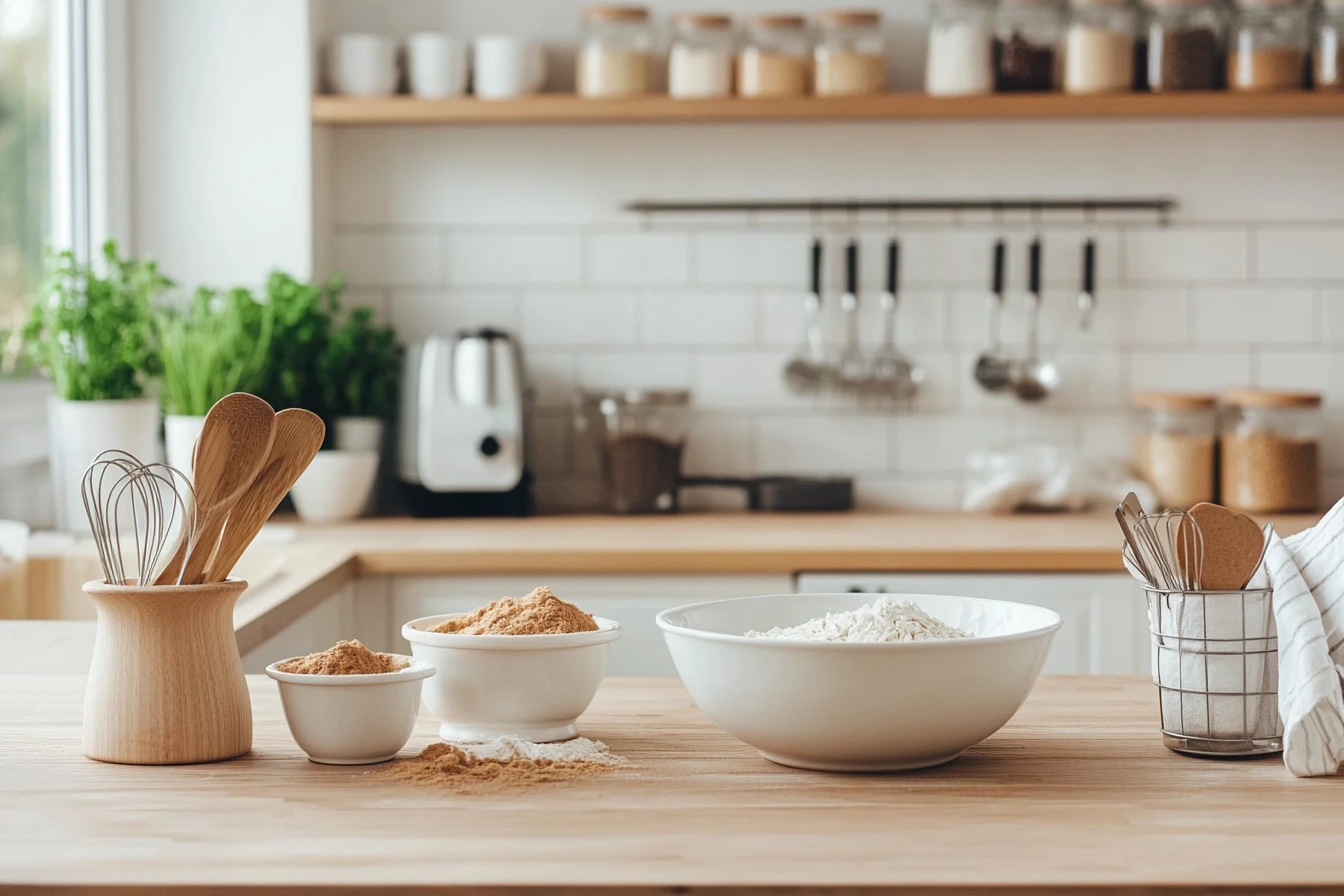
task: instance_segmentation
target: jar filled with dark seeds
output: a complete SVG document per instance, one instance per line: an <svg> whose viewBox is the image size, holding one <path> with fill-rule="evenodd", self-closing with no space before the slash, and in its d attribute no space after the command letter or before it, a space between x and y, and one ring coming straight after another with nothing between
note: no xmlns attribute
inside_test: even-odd
<svg viewBox="0 0 1344 896"><path fill-rule="evenodd" d="M1058 86L1059 50L1063 26L1062 7L1054 0L1003 0L997 11L995 25L995 60L996 89L1000 92L1051 91Z"/></svg>
<svg viewBox="0 0 1344 896"><path fill-rule="evenodd" d="M678 492L681 476L681 460L689 423L689 393L685 391L626 390L610 392L584 392L579 395L576 425L580 431L591 435L598 452L606 509L614 513L652 513L675 512L678 508Z"/></svg>
<svg viewBox="0 0 1344 896"><path fill-rule="evenodd" d="M1148 88L1155 92L1212 90L1218 88L1223 65L1221 16L1217 4L1211 0L1143 0L1148 14L1147 43L1147 70Z"/></svg>

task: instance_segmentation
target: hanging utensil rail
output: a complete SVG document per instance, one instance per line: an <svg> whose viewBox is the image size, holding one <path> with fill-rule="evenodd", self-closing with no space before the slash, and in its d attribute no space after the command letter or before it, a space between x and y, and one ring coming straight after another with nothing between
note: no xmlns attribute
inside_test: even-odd
<svg viewBox="0 0 1344 896"><path fill-rule="evenodd" d="M649 214L676 213L727 213L844 212L883 211L891 213L949 213L967 211L981 211L997 213L1024 212L1036 215L1052 212L1094 213L1148 211L1157 215L1161 224L1168 224L1168 217L1179 205L1172 197L1126 197L1064 198L841 199L777 200L637 201L626 204L625 211Z"/></svg>

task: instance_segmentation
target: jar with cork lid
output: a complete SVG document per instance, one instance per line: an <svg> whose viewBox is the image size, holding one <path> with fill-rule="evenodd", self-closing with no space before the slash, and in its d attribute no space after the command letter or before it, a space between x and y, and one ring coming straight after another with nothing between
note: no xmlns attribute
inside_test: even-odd
<svg viewBox="0 0 1344 896"><path fill-rule="evenodd" d="M1071 0L1064 42L1063 90L1072 94L1093 94L1132 90L1134 74L1135 9L1124 0Z"/></svg>
<svg viewBox="0 0 1344 896"><path fill-rule="evenodd" d="M949 96L987 94L994 91L993 48L993 4L988 0L935 0L931 4L925 75L925 91L932 96Z"/></svg>
<svg viewBox="0 0 1344 896"><path fill-rule="evenodd" d="M1161 507L1187 509L1198 503L1214 501L1215 495L1215 462L1218 425L1216 396L1208 394L1188 393L1137 393L1130 399L1142 418L1134 449L1135 471L1152 486Z"/></svg>
<svg viewBox="0 0 1344 896"><path fill-rule="evenodd" d="M1229 90L1243 92L1267 92L1298 89L1304 86L1307 37L1306 7L1295 0L1238 0L1229 36L1226 69L1226 82Z"/></svg>
<svg viewBox="0 0 1344 896"><path fill-rule="evenodd" d="M590 6L583 10L583 32L577 58L576 84L579 95L592 98L637 96L649 93L652 85L652 35L647 8L638 6Z"/></svg>
<svg viewBox="0 0 1344 896"><path fill-rule="evenodd" d="M803 17L792 15L757 15L746 20L746 41L738 57L737 80L739 95L751 98L804 96L808 91L810 76L810 42Z"/></svg>
<svg viewBox="0 0 1344 896"><path fill-rule="evenodd" d="M885 44L880 13L870 10L830 10L820 14L817 19L819 34L814 53L815 91L817 95L856 95L880 93L885 89Z"/></svg>
<svg viewBox="0 0 1344 896"><path fill-rule="evenodd" d="M1318 393L1245 389L1224 394L1225 413L1221 428L1221 499L1226 506L1246 512L1277 512L1312 511L1317 508L1320 472L1320 411L1322 396Z"/></svg>
<svg viewBox="0 0 1344 896"><path fill-rule="evenodd" d="M1325 0L1317 11L1312 30L1312 71L1314 89L1321 91L1333 91L1344 90L1344 0Z"/></svg>
<svg viewBox="0 0 1344 896"><path fill-rule="evenodd" d="M681 12L674 15L672 21L674 34L669 53L668 90L670 96L680 99L726 97L732 94L735 41L731 17L722 14Z"/></svg>
<svg viewBox="0 0 1344 896"><path fill-rule="evenodd" d="M1222 75L1222 18L1216 0L1143 0L1148 15L1147 66L1147 87L1154 92L1199 91L1217 89Z"/></svg>
<svg viewBox="0 0 1344 896"><path fill-rule="evenodd" d="M1055 0L1001 0L996 13L995 28L996 32L995 53L996 89L1000 92L1050 91L1056 89L1058 78L1058 53L1062 29L1062 9Z"/></svg>

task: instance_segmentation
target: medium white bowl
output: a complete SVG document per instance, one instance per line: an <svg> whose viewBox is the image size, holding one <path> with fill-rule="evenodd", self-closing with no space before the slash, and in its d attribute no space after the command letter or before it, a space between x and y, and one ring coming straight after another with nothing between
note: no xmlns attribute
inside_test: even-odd
<svg viewBox="0 0 1344 896"><path fill-rule="evenodd" d="M405 746L412 733L420 705L422 682L436 673L432 666L408 657L409 666L391 673L351 675L296 674L281 671L276 667L287 660L271 664L264 671L277 682L286 721L295 740L312 761L325 764L348 765L370 764L390 760Z"/></svg>
<svg viewBox="0 0 1344 896"><path fill-rule="evenodd" d="M297 514L307 523L329 523L345 521L358 517L368 505L378 469L379 455L377 451L353 450L330 450L318 452L291 489Z"/></svg>
<svg viewBox="0 0 1344 896"><path fill-rule="evenodd" d="M424 702L441 721L440 737L455 741L481 741L508 735L539 743L565 740L578 736L576 721L592 701L605 673L610 643L622 636L618 622L596 617L599 631L567 634L519 635L480 635L437 633L428 631L448 619L466 614L446 614L419 618L403 625L402 636L410 642L415 659L432 665L438 672L426 687Z"/></svg>
<svg viewBox="0 0 1344 896"><path fill-rule="evenodd" d="M931 595L891 595L910 600L940 620L976 634L977 638L906 643L832 643L745 637L745 632L800 624L825 614L855 610L876 598L865 594L789 594L700 603L663 611L657 617L679 674L694 701L713 722L778 764L827 771L884 771L920 768L948 762L1004 725L1021 706L1045 662L1061 617L1051 610L1023 604L973 598Z"/></svg>

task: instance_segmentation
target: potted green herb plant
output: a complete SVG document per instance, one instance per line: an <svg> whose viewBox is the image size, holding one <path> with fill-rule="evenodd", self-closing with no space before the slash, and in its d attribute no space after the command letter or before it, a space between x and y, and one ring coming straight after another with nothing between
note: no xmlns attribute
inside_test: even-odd
<svg viewBox="0 0 1344 896"><path fill-rule="evenodd" d="M325 391L320 379L319 366L331 335L332 319L344 281L334 277L326 283L305 283L279 270L268 277L263 301L269 308L273 318L271 342L266 365L257 393L278 410L294 407L310 410L326 418L330 416L325 407Z"/></svg>
<svg viewBox="0 0 1344 896"><path fill-rule="evenodd" d="M165 446L168 464L183 470L191 470L193 448L210 407L221 397L236 391L255 392L262 386L271 344L274 314L272 305L257 302L250 291L239 287L223 293L200 287L185 306L167 305L160 308L155 323L161 350L163 377L160 397L165 417Z"/></svg>
<svg viewBox="0 0 1344 896"><path fill-rule="evenodd" d="M66 530L87 528L80 493L80 480L88 464L103 450L121 449L149 462L158 458L158 402L146 394L147 385L160 371L160 361L151 305L171 284L152 261L121 257L114 242L103 245L101 265L80 263L71 252L47 253L44 277L21 333L25 354L34 365L53 380L56 393L50 401L51 460L58 527Z"/></svg>

